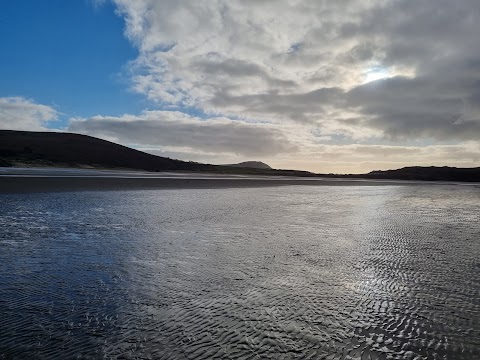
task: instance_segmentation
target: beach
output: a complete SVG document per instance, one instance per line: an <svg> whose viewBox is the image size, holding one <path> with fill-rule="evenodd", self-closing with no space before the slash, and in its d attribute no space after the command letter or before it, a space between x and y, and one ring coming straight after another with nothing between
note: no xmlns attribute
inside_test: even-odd
<svg viewBox="0 0 480 360"><path fill-rule="evenodd" d="M392 180L373 180L340 178L304 177L227 175L221 174L199 173L163 172L151 172L120 170L107 170L63 168L0 168L0 192L5 193L40 192L48 191L59 192L72 191L105 190L152 189L200 189L258 187L285 186L292 185L325 186L390 186L422 184L427 182Z"/></svg>
<svg viewBox="0 0 480 360"><path fill-rule="evenodd" d="M305 358L398 359L429 358L474 360L480 357L480 335L478 306L480 213L479 189L473 186L303 186L281 186L126 190L114 191L111 185L114 179L88 179L92 184L107 183L109 191L85 191L83 179L62 180L59 185L72 181L81 191L44 191L35 191L0 194L0 358L99 358L220 359L237 358L294 359ZM242 181L202 179L196 183L205 186L247 183ZM272 180L248 184L277 183ZM176 179L160 180L171 185ZM23 179L32 183L41 178ZM129 179L143 183L149 180Z"/></svg>

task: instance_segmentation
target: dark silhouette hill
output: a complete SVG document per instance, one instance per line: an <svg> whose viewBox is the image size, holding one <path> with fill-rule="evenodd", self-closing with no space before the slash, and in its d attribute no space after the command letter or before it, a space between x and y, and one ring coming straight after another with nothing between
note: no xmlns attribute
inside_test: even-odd
<svg viewBox="0 0 480 360"><path fill-rule="evenodd" d="M228 165L212 165L193 162L187 162L149 154L124 146L104 140L85 135L71 133L49 132L37 132L6 130L0 130L0 166L42 166L65 167L86 167L120 169L131 169L153 171L194 171L233 174L296 176L307 177L348 178L408 180L480 182L480 168L430 167L407 167L395 170L373 171L367 174L351 174L347 175L331 174L317 174L306 171L290 170L278 170L272 169L266 164L257 161Z"/></svg>
<svg viewBox="0 0 480 360"><path fill-rule="evenodd" d="M52 132L38 132L7 130L0 130L0 166L40 166L63 167L85 167L119 169L129 169L153 171L183 171L212 172L230 174L265 175L315 176L315 174L305 171L283 170L279 171L271 169L249 168L221 165L214 165L182 161L150 154L121 145L86 135L72 133Z"/></svg>
<svg viewBox="0 0 480 360"><path fill-rule="evenodd" d="M270 166L260 161L247 161L236 164L227 164L223 166L236 167L242 168L261 169L272 169Z"/></svg>
<svg viewBox="0 0 480 360"><path fill-rule="evenodd" d="M474 168L439 167L423 167L416 166L412 167L406 167L394 170L378 171L373 171L365 175L365 177L373 179L393 179L410 180L433 181L455 181L476 182L480 182L480 167Z"/></svg>
<svg viewBox="0 0 480 360"><path fill-rule="evenodd" d="M14 131L0 130L0 158L6 166L10 163L22 163L40 166L83 166L138 169L154 171L171 170L204 171L213 170L214 166L210 165L181 161L149 154L124 146L89 136L71 133Z"/></svg>

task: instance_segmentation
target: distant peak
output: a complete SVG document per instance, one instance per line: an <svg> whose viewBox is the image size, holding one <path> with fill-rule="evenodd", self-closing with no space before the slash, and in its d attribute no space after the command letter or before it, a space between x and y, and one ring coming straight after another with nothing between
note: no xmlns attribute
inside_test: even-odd
<svg viewBox="0 0 480 360"><path fill-rule="evenodd" d="M260 169L272 169L269 165L264 163L260 161L247 161L243 162L235 164L227 164L224 166L237 167L247 168Z"/></svg>

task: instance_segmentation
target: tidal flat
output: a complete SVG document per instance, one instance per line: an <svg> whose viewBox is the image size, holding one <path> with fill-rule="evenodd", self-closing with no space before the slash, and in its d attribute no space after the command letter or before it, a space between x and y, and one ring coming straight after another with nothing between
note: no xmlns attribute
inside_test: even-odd
<svg viewBox="0 0 480 360"><path fill-rule="evenodd" d="M474 185L350 186L272 186L238 188L84 191L0 193L0 358L63 359L73 358L240 359L480 359L480 187Z"/></svg>

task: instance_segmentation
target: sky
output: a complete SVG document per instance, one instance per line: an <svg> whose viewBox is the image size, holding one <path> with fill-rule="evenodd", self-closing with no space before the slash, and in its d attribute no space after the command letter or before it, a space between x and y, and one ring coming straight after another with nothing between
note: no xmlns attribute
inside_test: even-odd
<svg viewBox="0 0 480 360"><path fill-rule="evenodd" d="M119 143L161 156L217 164L256 160L263 161L275 168L308 170L323 173L356 173L420 165L480 167L480 2L476 0L263 0L71 0L14 0L0 2L0 129L43 131L65 131L86 134Z"/></svg>

